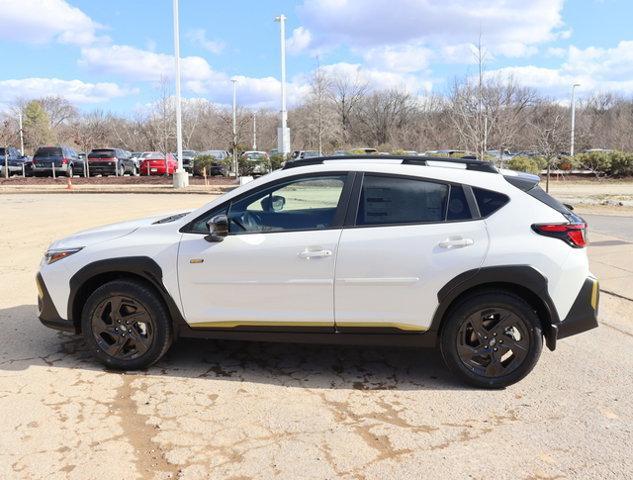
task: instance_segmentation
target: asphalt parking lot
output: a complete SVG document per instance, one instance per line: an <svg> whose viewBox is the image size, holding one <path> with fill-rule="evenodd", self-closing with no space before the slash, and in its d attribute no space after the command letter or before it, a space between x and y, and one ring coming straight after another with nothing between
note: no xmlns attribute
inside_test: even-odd
<svg viewBox="0 0 633 480"><path fill-rule="evenodd" d="M53 239L100 224L157 213L196 207L210 198L203 195L108 195L20 194L3 196L0 211L0 408L0 479L270 479L463 479L621 479L633 477L633 459L630 448L633 429L633 302L608 294L601 295L600 328L560 342L556 352L544 351L537 368L522 382L500 392L465 388L447 373L435 351L282 345L237 342L181 341L153 369L126 374L109 372L93 361L77 338L44 328L38 322L34 276L43 251ZM623 290L632 281L630 231L610 219L592 219L591 265Z"/></svg>

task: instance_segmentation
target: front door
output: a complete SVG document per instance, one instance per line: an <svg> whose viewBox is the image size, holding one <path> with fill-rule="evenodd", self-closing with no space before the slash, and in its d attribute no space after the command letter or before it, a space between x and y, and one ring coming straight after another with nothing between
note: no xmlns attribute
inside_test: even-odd
<svg viewBox="0 0 633 480"><path fill-rule="evenodd" d="M484 220L473 220L463 187L418 178L365 174L361 191L355 225L343 231L339 245L335 283L335 320L337 329L341 331L377 330L382 329L394 332L420 332L428 329L438 304L437 294L441 287L460 273L480 267L487 251L488 241Z"/></svg>
<svg viewBox="0 0 633 480"><path fill-rule="evenodd" d="M186 321L193 327L208 328L275 328L284 330L299 327L333 330L334 320L333 299L334 267L344 214L343 190L348 185L347 174L329 175L305 175L263 186L218 208L197 220L181 240L178 262L180 292ZM229 219L229 235L220 242L205 241L206 221L219 213L226 213Z"/></svg>

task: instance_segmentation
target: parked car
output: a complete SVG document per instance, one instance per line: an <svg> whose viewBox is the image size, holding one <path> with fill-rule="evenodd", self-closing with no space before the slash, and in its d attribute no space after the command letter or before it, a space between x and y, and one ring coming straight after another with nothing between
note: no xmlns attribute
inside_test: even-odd
<svg viewBox="0 0 633 480"><path fill-rule="evenodd" d="M535 367L544 342L552 351L560 339L597 327L599 284L588 268L585 221L538 187L538 176L499 170L487 162L450 158L352 156L333 159L295 161L269 175L236 188L195 211L95 228L57 241L48 248L37 275L39 318L45 326L82 334L91 353L108 368L142 370L160 359L175 339L185 337L440 348L445 363L462 380L477 387L500 388L519 381Z"/></svg>
<svg viewBox="0 0 633 480"><path fill-rule="evenodd" d="M131 152L130 154L130 158L134 163L136 167L138 172L140 172L140 168L141 160L142 162L141 156L143 152Z"/></svg>
<svg viewBox="0 0 633 480"><path fill-rule="evenodd" d="M138 171L136 165L132 159L130 152L117 148L101 148L93 149L88 155L88 167L89 175L92 176L99 174L104 175L115 175L122 176L126 174L137 175Z"/></svg>
<svg viewBox="0 0 633 480"><path fill-rule="evenodd" d="M293 152L289 160L287 161L293 161L299 159L311 158L315 158L320 156L319 152L315 150L298 150Z"/></svg>
<svg viewBox="0 0 633 480"><path fill-rule="evenodd" d="M202 156L210 156L214 157L215 161L211 166L208 174L212 176L217 175L227 176L229 173L226 166L225 162L227 158L231 156L229 152L225 150L216 149L218 150L209 150L198 152L197 157Z"/></svg>
<svg viewBox="0 0 633 480"><path fill-rule="evenodd" d="M7 147L0 147L0 176L5 177L5 159L6 161L6 168L8 176L25 174L25 176L29 176L32 174L31 165L31 161L28 156L23 156L17 148L9 146Z"/></svg>
<svg viewBox="0 0 633 480"><path fill-rule="evenodd" d="M141 175L172 175L177 168L177 163L172 153L165 154L161 152L144 152L141 156Z"/></svg>
<svg viewBox="0 0 633 480"><path fill-rule="evenodd" d="M197 152L193 150L183 150L183 169L189 173L193 175L194 171L194 163ZM177 155L175 155L176 161L177 159Z"/></svg>
<svg viewBox="0 0 633 480"><path fill-rule="evenodd" d="M249 171L245 174L256 176L263 175L271 171L271 166L270 159L267 152L263 151L246 151L242 153L241 158L248 164L249 162L254 164L253 168L248 168Z"/></svg>
<svg viewBox="0 0 633 480"><path fill-rule="evenodd" d="M64 175L70 177L76 174L83 174L83 170L85 166L85 162L81 160L75 150L66 146L45 146L37 149L32 160L32 169L33 175L52 175L54 171L55 176Z"/></svg>

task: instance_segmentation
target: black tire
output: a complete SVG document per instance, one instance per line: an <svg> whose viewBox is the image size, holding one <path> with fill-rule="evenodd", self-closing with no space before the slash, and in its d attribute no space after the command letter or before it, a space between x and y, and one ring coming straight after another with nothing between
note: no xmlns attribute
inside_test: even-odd
<svg viewBox="0 0 633 480"><path fill-rule="evenodd" d="M116 280L105 284L95 290L87 300L82 313L82 333L85 341L95 358L109 368L119 370L135 370L149 367L161 358L168 350L173 340L172 324L168 311L162 301L152 289L143 283L133 280ZM118 307L118 314L112 315L112 311Z"/></svg>
<svg viewBox="0 0 633 480"><path fill-rule="evenodd" d="M534 368L541 354L543 342L541 324L533 308L524 300L515 293L483 291L469 296L460 301L449 313L446 322L442 327L440 344L443 358L448 368L465 382L476 387L494 389L503 388L521 380Z"/></svg>

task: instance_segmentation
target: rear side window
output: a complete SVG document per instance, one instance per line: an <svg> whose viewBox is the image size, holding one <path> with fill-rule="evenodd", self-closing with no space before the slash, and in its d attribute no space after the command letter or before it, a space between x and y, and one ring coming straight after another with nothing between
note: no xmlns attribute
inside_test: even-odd
<svg viewBox="0 0 633 480"><path fill-rule="evenodd" d="M417 223L444 222L449 189L448 185L421 180L373 175L365 175L363 182L356 221L356 225L392 225Z"/></svg>
<svg viewBox="0 0 633 480"><path fill-rule="evenodd" d="M494 213L508 203L509 197L501 193L489 190L473 187L472 189L475 197L482 217L486 217Z"/></svg>

